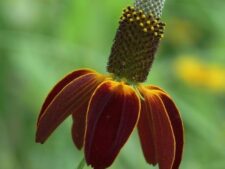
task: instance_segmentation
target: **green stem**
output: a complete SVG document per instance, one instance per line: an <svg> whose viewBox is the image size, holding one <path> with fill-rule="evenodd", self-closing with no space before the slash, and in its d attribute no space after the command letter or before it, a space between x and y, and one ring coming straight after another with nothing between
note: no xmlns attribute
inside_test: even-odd
<svg viewBox="0 0 225 169"><path fill-rule="evenodd" d="M85 158L83 158L80 162L76 169L83 169L85 165Z"/></svg>

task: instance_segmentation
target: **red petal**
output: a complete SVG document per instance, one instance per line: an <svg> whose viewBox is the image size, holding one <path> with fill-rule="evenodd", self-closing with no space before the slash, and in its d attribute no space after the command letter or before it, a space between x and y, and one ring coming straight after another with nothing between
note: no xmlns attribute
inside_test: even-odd
<svg viewBox="0 0 225 169"><path fill-rule="evenodd" d="M72 116L73 120L72 131L72 138L74 143L78 149L81 149L83 146L84 141L84 137L86 125L86 119L88 104L92 94L97 87L102 81L99 81L92 86L91 93L90 91L88 95L87 93L87 98L88 98L83 104L83 106L79 107L76 112L73 112Z"/></svg>
<svg viewBox="0 0 225 169"><path fill-rule="evenodd" d="M139 115L140 107L140 103L139 99L131 87L122 83L110 81L107 81L98 87L93 95L89 104L88 114L87 119L87 128L85 140L85 155L87 163L92 165L94 168L98 168L102 169L107 167L111 165L121 148L125 143L133 130L137 122Z"/></svg>
<svg viewBox="0 0 225 169"><path fill-rule="evenodd" d="M74 143L79 150L83 147L84 137L85 129L86 125L85 127L86 119L86 115L88 104L88 102L86 102L85 106L83 106L76 112L72 114L73 119L72 132L71 130L72 134L72 138ZM90 94L90 96L89 99L91 96Z"/></svg>
<svg viewBox="0 0 225 169"><path fill-rule="evenodd" d="M162 92L166 92L164 91L160 88L160 87L152 85L148 86L144 86L148 89L153 90L158 90Z"/></svg>
<svg viewBox="0 0 225 169"><path fill-rule="evenodd" d="M155 139L155 135L154 137L153 132L154 134L153 129L154 131L153 125L153 121L152 116L150 112L150 105L146 102L142 100L141 103L141 109L140 118L138 124L138 131L141 143L142 149L146 160L149 164L156 165L157 163L156 155L157 156L156 152L156 147L154 139Z"/></svg>
<svg viewBox="0 0 225 169"><path fill-rule="evenodd" d="M162 169L170 169L172 168L175 156L175 139L172 126L168 115L162 101L159 96L150 90L146 88L141 88L141 92L145 99L145 101L142 101L142 106L145 106L145 109L142 109L141 114L142 117L140 119L138 128L144 154L147 162L151 164L155 164L156 162L159 164L159 168ZM150 120L143 120L144 117L146 117ZM147 113L147 115L142 115L143 113ZM152 143L149 145L146 143L148 142ZM148 134L148 132L152 132L152 134ZM145 123L143 124L140 123Z"/></svg>
<svg viewBox="0 0 225 169"><path fill-rule="evenodd" d="M154 89L157 90L158 90L157 93L158 95L162 100L164 104L170 118L171 123L173 128L174 133L176 142L176 154L174 163L172 169L178 169L182 158L183 148L184 143L183 130L183 125L180 114L175 104L171 98L166 92L159 88L154 86Z"/></svg>
<svg viewBox="0 0 225 169"><path fill-rule="evenodd" d="M40 118L47 107L52 101L57 94L69 83L75 79L85 74L89 73L93 73L93 71L86 69L79 69L81 70L77 70L72 72L66 76L56 84L50 92L45 100L44 105L43 103L38 119L38 123L40 119Z"/></svg>
<svg viewBox="0 0 225 169"><path fill-rule="evenodd" d="M91 93L93 92L98 84L104 80L104 77L94 73L90 73L79 77L72 81L63 88L54 98L42 114L38 123L37 127L36 138L36 142L38 142L43 143L49 136L58 126L67 116L74 112L78 112L78 110L82 107L86 105L90 98Z"/></svg>

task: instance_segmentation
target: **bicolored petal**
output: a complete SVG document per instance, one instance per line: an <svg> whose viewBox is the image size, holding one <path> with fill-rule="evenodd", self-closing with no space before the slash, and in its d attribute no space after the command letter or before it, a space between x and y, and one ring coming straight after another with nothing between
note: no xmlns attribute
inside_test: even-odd
<svg viewBox="0 0 225 169"><path fill-rule="evenodd" d="M170 118L163 103L161 99L155 92L144 87L140 87L140 93L144 96L145 100L141 104L141 108L142 106L140 118L138 125L138 130L140 138L143 151L147 162L154 165L158 163L160 169L172 169L175 157L176 145L175 138Z"/></svg>
<svg viewBox="0 0 225 169"><path fill-rule="evenodd" d="M79 150L83 147L84 139L85 130L86 126L85 127L86 123L86 116L87 112L88 102L86 102L84 106L80 107L81 108L72 114L73 121L72 128L71 132L73 141L76 146ZM90 94L90 96L89 99L91 96Z"/></svg>
<svg viewBox="0 0 225 169"><path fill-rule="evenodd" d="M83 75L90 73L95 73L91 70L87 69L82 69L74 71L67 75L61 80L56 84L50 92L45 100L45 101L42 106L40 113L38 117L38 123L40 119L40 118L44 112L45 110L52 101L57 94L69 83L75 79Z"/></svg>
<svg viewBox="0 0 225 169"><path fill-rule="evenodd" d="M121 148L125 143L133 130L137 122L139 117L140 107L140 101L133 89L129 86L124 84L125 83L110 81L106 81L100 85L92 96L91 100L89 104L88 112L87 117L87 127L85 139L85 156L87 163L92 166L96 169L103 169L111 165L114 160L119 152Z"/></svg>
<svg viewBox="0 0 225 169"><path fill-rule="evenodd" d="M149 86L148 88L152 90L156 90L157 94L162 100L166 109L167 112L170 118L171 123L173 128L174 136L175 134L176 146L176 152L174 164L172 169L178 169L182 158L183 148L184 142L183 129L183 125L180 114L175 104L170 96L164 91L160 88L155 86Z"/></svg>
<svg viewBox="0 0 225 169"><path fill-rule="evenodd" d="M149 106L148 101L145 97L146 102L142 100L141 103L141 109L140 118L138 124L138 131L141 143L142 148L145 158L147 162L153 165L156 165L158 161L157 160L155 137L156 137L154 132L153 121L153 117L152 117L150 105Z"/></svg>
<svg viewBox="0 0 225 169"><path fill-rule="evenodd" d="M98 85L104 81L99 80L98 82L93 85L90 91L89 93L88 91L86 98L89 98L85 100L83 100L83 106L81 106L74 112L72 114L73 121L72 128L71 133L72 131L72 138L74 143L79 150L83 147L84 140L84 136L86 127L86 119L88 104L90 100L91 96Z"/></svg>
<svg viewBox="0 0 225 169"><path fill-rule="evenodd" d="M104 81L105 77L96 73L88 73L86 74L74 79L61 89L59 93L55 96L45 109L40 118L37 125L36 138L36 142L38 142L43 143L58 126L62 121L72 113L73 113L77 112L78 114L81 108L86 106L91 96L91 95L95 89L100 83Z"/></svg>

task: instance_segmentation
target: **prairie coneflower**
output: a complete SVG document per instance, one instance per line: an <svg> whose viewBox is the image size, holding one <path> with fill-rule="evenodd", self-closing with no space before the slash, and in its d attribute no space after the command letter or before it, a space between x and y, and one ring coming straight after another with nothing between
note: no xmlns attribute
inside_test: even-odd
<svg viewBox="0 0 225 169"><path fill-rule="evenodd" d="M150 85L146 86L140 84L146 80L151 66L160 40L163 36L163 30L165 25L159 20L163 6L165 0L136 0L134 7L127 7L123 12L112 48L107 67L109 75L103 75L89 69L83 69L77 70L64 77L51 91L47 97L42 107L38 118L36 136L36 142L44 143L46 140L62 121L70 115L73 117L72 136L74 143L79 150L84 146L85 161L95 169L103 169L108 167L112 164L122 147L126 142L135 127L137 126L143 151L146 161L150 164L154 165L158 164L160 169L178 169L182 158L183 142L183 127L179 112L170 96L164 91L158 87Z"/></svg>

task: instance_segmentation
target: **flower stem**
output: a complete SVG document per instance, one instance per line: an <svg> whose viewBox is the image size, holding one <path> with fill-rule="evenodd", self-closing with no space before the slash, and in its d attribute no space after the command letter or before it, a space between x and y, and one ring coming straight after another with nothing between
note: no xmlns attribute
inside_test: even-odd
<svg viewBox="0 0 225 169"><path fill-rule="evenodd" d="M83 169L85 165L85 158L83 158L80 162L76 169Z"/></svg>

